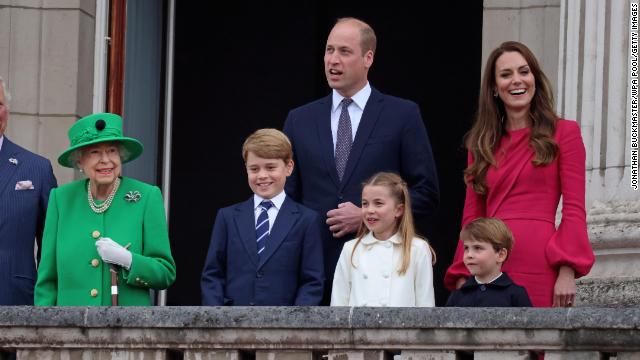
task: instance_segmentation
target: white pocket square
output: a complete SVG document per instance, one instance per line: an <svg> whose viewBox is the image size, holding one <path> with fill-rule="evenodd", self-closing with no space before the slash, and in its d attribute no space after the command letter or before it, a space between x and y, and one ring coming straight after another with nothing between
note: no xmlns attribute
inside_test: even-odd
<svg viewBox="0 0 640 360"><path fill-rule="evenodd" d="M35 188L30 180L24 180L22 181L18 181L15 186L15 190L30 190Z"/></svg>

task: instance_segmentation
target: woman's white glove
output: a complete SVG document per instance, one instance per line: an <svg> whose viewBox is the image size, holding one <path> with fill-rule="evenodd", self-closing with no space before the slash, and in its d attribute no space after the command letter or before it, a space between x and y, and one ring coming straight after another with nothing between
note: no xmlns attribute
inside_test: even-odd
<svg viewBox="0 0 640 360"><path fill-rule="evenodd" d="M132 262L132 256L131 252L126 249L122 246L109 238L103 237L95 242L97 251L102 258L104 262L119 265L129 270Z"/></svg>

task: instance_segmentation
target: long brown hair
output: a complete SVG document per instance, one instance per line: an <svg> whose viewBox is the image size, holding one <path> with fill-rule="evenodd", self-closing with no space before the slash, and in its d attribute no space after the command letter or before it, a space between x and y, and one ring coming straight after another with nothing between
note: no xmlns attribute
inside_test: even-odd
<svg viewBox="0 0 640 360"><path fill-rule="evenodd" d="M416 234L411 208L411 204L409 192L407 184L399 175L389 172L379 172L374 175L363 183L363 189L367 186L383 186L389 189L391 195L398 204L403 204L403 213L398 222L398 232L402 242L402 261L398 271L399 276L405 274L410 264L411 250L412 241ZM356 249L363 237L370 232L362 220L356 238L356 242L352 250L351 259L352 266L356 267L352 260ZM436 258L434 250L428 245L432 255L432 264L435 264Z"/></svg>
<svg viewBox="0 0 640 360"><path fill-rule="evenodd" d="M534 77L536 90L531 102L529 113L529 117L531 121L531 132L529 140L529 144L535 152L533 164L537 166L550 164L556 157L558 153L558 146L553 138L558 117L555 112L553 94L549 81L541 69L535 56L524 44L513 41L503 43L489 55L484 72L478 104L478 111L473 126L465 137L465 146L471 152L474 162L464 170L465 182L471 184L475 192L479 194L486 194L486 174L490 165L496 166L496 160L493 153L499 144L500 139L506 132L503 120L506 115L504 104L498 95L494 97L493 93L496 86L496 72L495 66L498 58L506 52L518 52L526 61Z"/></svg>

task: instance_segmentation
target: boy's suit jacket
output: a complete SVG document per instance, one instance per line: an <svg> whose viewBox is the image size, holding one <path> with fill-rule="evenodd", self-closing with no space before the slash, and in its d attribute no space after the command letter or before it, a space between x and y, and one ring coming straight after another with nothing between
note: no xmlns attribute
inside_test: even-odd
<svg viewBox="0 0 640 360"><path fill-rule="evenodd" d="M532 307L531 301L525 288L514 283L506 272L492 282L487 284L479 284L476 280L474 276L470 276L461 288L452 292L445 306L450 307Z"/></svg>
<svg viewBox="0 0 640 360"><path fill-rule="evenodd" d="M36 279L36 270L34 254L34 244L36 239L41 242L43 227L50 190L57 186L51 164L47 159L32 153L13 143L5 135L0 153L0 296L0 305L33 305L33 292ZM16 187L24 189L18 191ZM17 186L19 181L22 186Z"/></svg>
<svg viewBox="0 0 640 360"><path fill-rule="evenodd" d="M319 216L313 211L295 202L287 196L274 222L264 251L259 259L257 252L253 196L247 201L219 210L217 215L201 280L202 298L203 305L213 306L228 305L285 306L318 305L322 299L324 278Z"/></svg>
<svg viewBox="0 0 640 360"><path fill-rule="evenodd" d="M332 94L323 98L290 111L283 130L291 140L294 150L294 161L296 165L293 174L287 178L286 191L293 199L318 212L326 222L326 212L338 207L338 203L351 202L357 206L361 205L362 183L377 172L388 171L398 173L408 184L411 196L413 214L432 217L439 202L439 189L435 163L433 159L431 147L419 108L414 102L384 94L372 88L354 139L343 178L339 182L334 157L334 148L331 130L331 118ZM355 234L349 234L340 239L333 238L326 224L322 233L325 249L325 271L329 287L344 242L353 238Z"/></svg>

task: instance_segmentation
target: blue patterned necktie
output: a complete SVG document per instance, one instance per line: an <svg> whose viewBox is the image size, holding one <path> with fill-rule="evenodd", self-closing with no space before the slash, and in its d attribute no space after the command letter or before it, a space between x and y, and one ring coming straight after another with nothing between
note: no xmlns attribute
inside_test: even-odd
<svg viewBox="0 0 640 360"><path fill-rule="evenodd" d="M272 207L273 203L268 200L263 200L260 205L261 209L261 212L258 217L255 228L256 228L257 250L259 256L264 251L267 241L269 237L269 222L268 209Z"/></svg>
<svg viewBox="0 0 640 360"><path fill-rule="evenodd" d="M352 144L352 126L348 110L348 106L354 101L349 98L344 98L341 102L341 107L342 107L337 130L335 154L335 162L339 180L341 181L344 174Z"/></svg>

